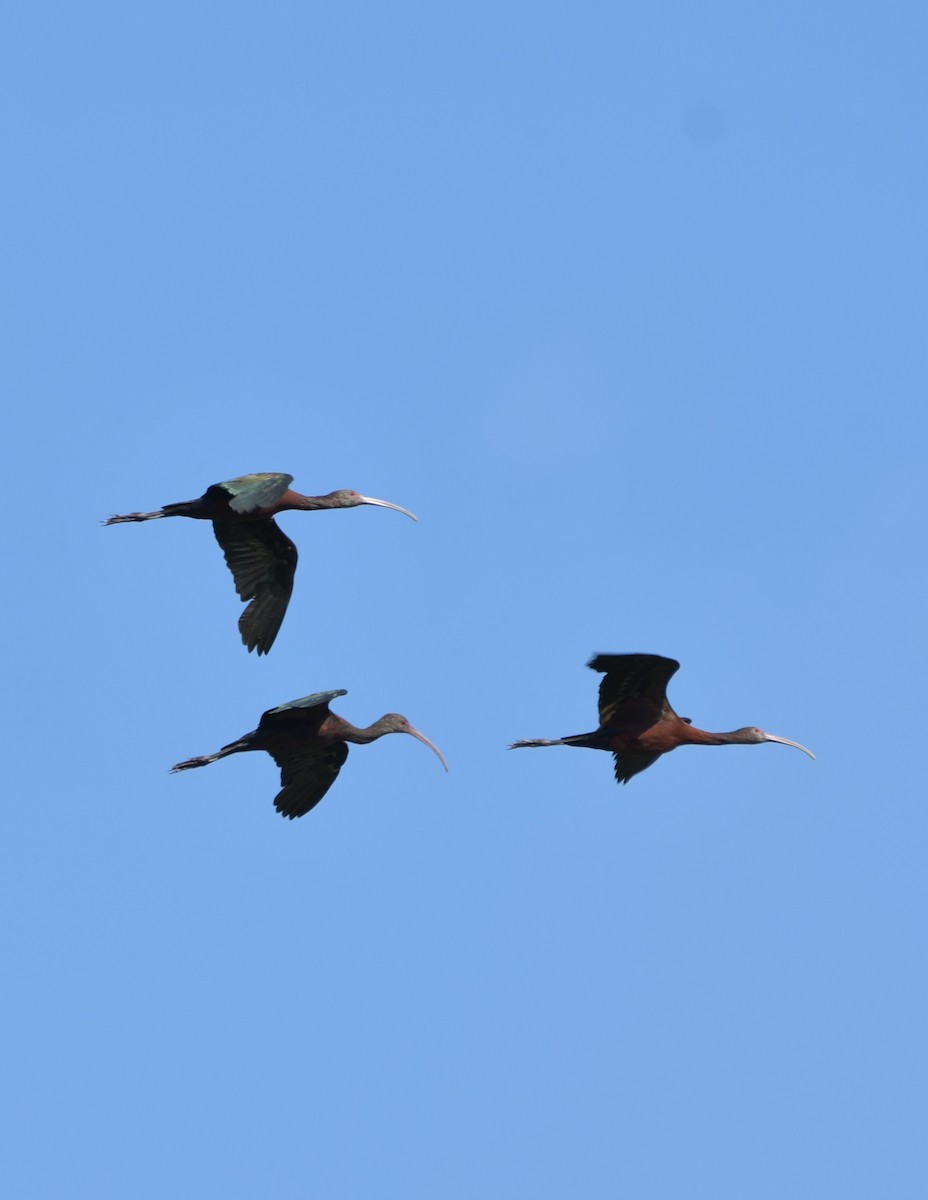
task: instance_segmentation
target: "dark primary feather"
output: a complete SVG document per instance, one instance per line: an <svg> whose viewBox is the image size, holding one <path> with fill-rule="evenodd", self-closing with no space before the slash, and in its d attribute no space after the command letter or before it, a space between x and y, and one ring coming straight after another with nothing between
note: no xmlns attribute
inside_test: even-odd
<svg viewBox="0 0 928 1200"><path fill-rule="evenodd" d="M268 710L262 715L256 734L268 740L268 751L281 770L282 789L275 799L275 809L290 820L303 816L317 804L331 787L348 756L348 745L340 740L315 747L303 745L287 746L293 732L300 738L311 738L331 714L328 705L333 699L347 694L346 690L339 689L309 695ZM283 745L274 745L283 737Z"/></svg>
<svg viewBox="0 0 928 1200"><path fill-rule="evenodd" d="M657 720L666 709L672 711L666 699L666 688L670 679L679 668L679 662L660 656L643 654L611 655L599 654L587 664L593 670L605 673L600 685L599 696L600 728L608 728L616 716L617 710L627 709L638 718ZM651 759L630 773L645 769L655 759ZM620 711L618 719L623 719Z"/></svg>
<svg viewBox="0 0 928 1200"><path fill-rule="evenodd" d="M275 798L275 810L291 820L307 814L324 796L336 779L341 768L348 756L348 747L346 743L338 741L314 750L269 752L281 770L282 789Z"/></svg>
<svg viewBox="0 0 928 1200"><path fill-rule="evenodd" d="M616 782L626 784L630 778L654 764L661 755L657 753L626 752L614 752L614 766Z"/></svg>
<svg viewBox="0 0 928 1200"><path fill-rule="evenodd" d="M237 592L241 600L253 600L240 617L239 626L243 642L250 652L256 648L259 655L269 651L279 631L291 597L298 556L296 547L273 520L245 521L237 519L228 521L216 520L212 522L216 538L223 550L226 562L233 576Z"/></svg>

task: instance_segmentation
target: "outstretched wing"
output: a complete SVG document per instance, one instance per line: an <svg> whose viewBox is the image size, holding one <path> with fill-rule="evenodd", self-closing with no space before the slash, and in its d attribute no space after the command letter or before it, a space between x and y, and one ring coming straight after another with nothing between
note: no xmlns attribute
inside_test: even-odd
<svg viewBox="0 0 928 1200"><path fill-rule="evenodd" d="M259 655L269 651L279 631L291 596L298 555L295 545L272 520L214 520L212 524L216 538L223 550L226 562L232 573L239 598L252 601L238 620L243 642L250 652L256 648Z"/></svg>
<svg viewBox="0 0 928 1200"><path fill-rule="evenodd" d="M271 507L282 497L293 481L293 475L278 473L260 473L246 475L216 485L233 498L229 502L229 508L237 514L246 515L257 510Z"/></svg>
<svg viewBox="0 0 928 1200"><path fill-rule="evenodd" d="M600 727L605 728L628 716L636 721L649 718L657 721L666 710L672 712L666 698L666 688L670 679L679 668L679 662L656 655L640 654L615 655L601 654L591 659L587 665L593 670L605 673L600 685L599 696ZM650 765L654 760L650 759L629 773L634 774Z"/></svg>
<svg viewBox="0 0 928 1200"><path fill-rule="evenodd" d="M307 731L318 727L330 714L328 706L331 701L348 693L344 688L312 694L277 706L263 713L258 728L276 727L293 722L299 723Z"/></svg>
<svg viewBox="0 0 928 1200"><path fill-rule="evenodd" d="M631 777L653 765L661 755L657 754L626 752L614 752L616 782L626 784Z"/></svg>
<svg viewBox="0 0 928 1200"><path fill-rule="evenodd" d="M282 789L275 799L275 809L282 815L292 820L306 814L319 802L334 782L348 755L348 745L341 741L336 741L319 748L295 752L287 751L271 753L281 770Z"/></svg>

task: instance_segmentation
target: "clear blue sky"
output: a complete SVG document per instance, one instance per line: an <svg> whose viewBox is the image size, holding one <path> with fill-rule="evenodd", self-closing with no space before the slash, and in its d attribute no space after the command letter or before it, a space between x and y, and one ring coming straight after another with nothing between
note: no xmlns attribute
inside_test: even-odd
<svg viewBox="0 0 928 1200"><path fill-rule="evenodd" d="M0 837L2 927L0 1185L16 1198L498 1198L634 1200L924 1197L928 1192L925 717L926 165L925 12L918 4L112 3L14 5L2 19L2 392L6 407L6 775ZM197 496L208 484L250 471L289 471L305 493L350 487L413 509L421 523L378 509L283 517L302 554L293 602L274 651L259 661L238 643L239 604L208 526L179 520L101 529L102 517ZM606 755L561 749L506 753L510 740L583 732L595 724L594 651L651 651L681 660L670 700L704 729L756 724L815 749L817 763L781 746L679 750L620 790ZM276 768L266 755L242 755L178 777L168 767L252 730L262 710L308 692L347 688L336 710L360 725L399 710L444 750L451 773L408 737L356 748L326 800L298 823L275 815Z"/></svg>

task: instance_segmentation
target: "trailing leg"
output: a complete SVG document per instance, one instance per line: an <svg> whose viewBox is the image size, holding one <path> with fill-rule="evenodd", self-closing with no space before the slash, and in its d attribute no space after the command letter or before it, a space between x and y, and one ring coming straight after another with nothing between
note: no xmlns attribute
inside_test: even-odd
<svg viewBox="0 0 928 1200"><path fill-rule="evenodd" d="M250 744L250 740L246 737L224 747L220 751L208 756L197 756L174 765L171 769L171 774L189 769L205 766L231 754L242 751L247 751L255 748Z"/></svg>

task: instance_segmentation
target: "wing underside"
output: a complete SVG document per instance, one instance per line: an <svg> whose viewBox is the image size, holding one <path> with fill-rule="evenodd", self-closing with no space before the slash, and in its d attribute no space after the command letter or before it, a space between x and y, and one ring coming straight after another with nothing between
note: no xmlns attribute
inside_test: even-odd
<svg viewBox="0 0 928 1200"><path fill-rule="evenodd" d="M213 529L233 577L238 595L244 601L251 601L239 619L239 631L249 652L256 649L259 655L269 651L281 627L291 595L298 556L295 545L280 529L273 520L239 521L213 520Z"/></svg>
<svg viewBox="0 0 928 1200"><path fill-rule="evenodd" d="M617 655L602 655L594 656L587 665L592 669L604 673L599 692L600 728L607 728L629 716L636 722L644 720L659 720L665 711L672 712L666 697L666 689L670 679L680 666L678 662L661 656L641 654Z"/></svg>
<svg viewBox="0 0 928 1200"><path fill-rule="evenodd" d="M334 782L348 755L348 746L343 742L337 741L323 747L296 754L272 754L281 769L282 789L275 798L275 809L290 820L304 816L321 800Z"/></svg>

